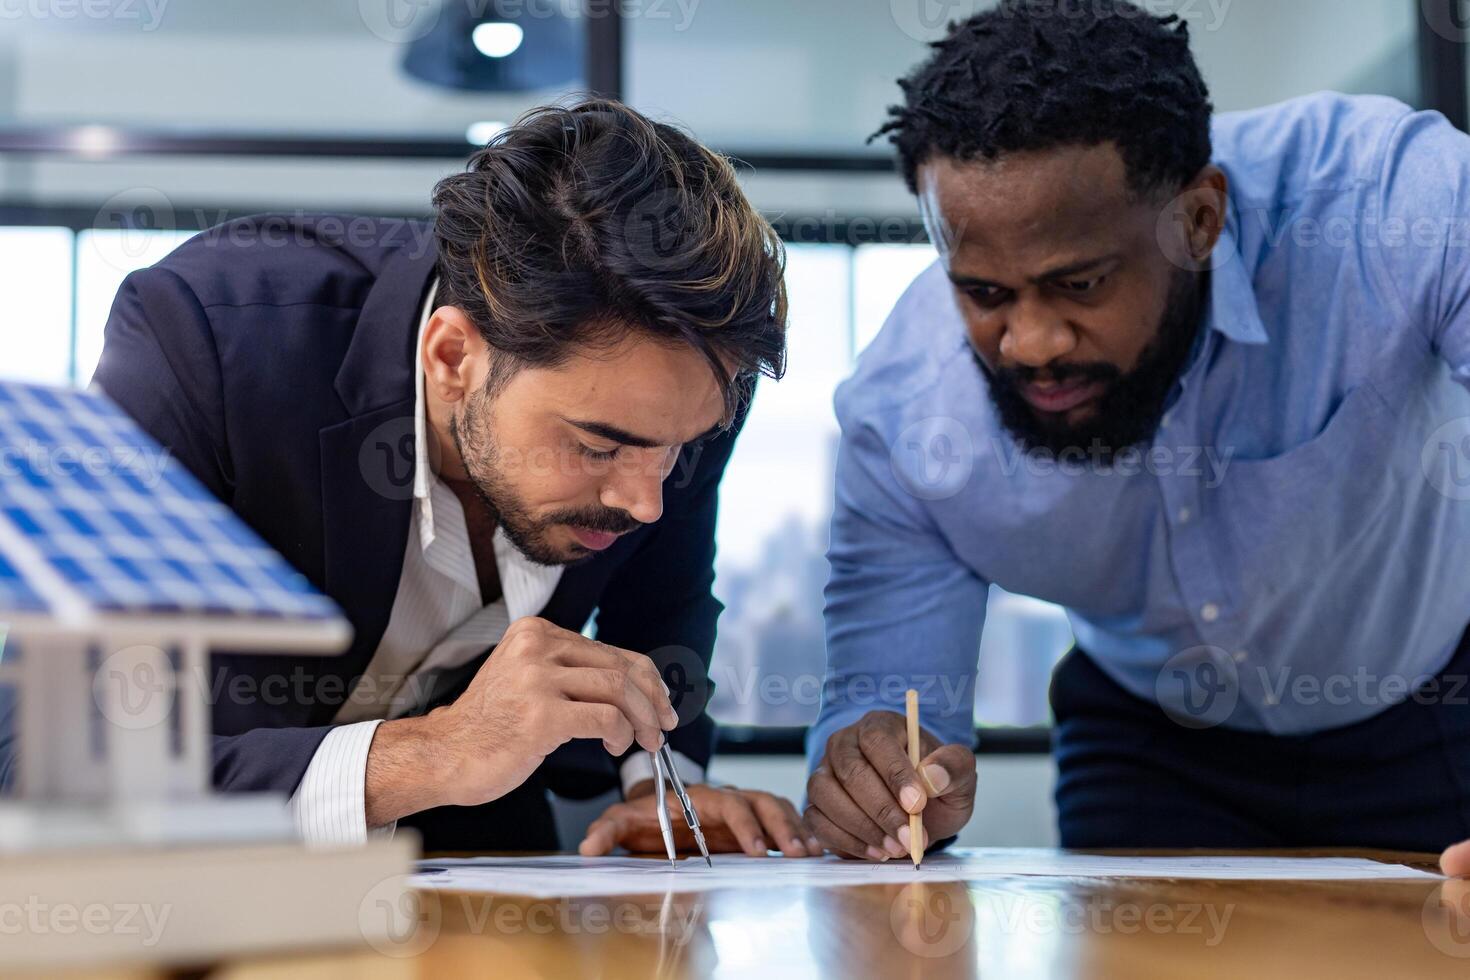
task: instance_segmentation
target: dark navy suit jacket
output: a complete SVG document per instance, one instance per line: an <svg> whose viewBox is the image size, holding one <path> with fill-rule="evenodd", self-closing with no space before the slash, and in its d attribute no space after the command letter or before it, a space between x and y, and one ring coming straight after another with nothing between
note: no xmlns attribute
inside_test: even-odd
<svg viewBox="0 0 1470 980"><path fill-rule="evenodd" d="M437 265L431 230L425 223L334 215L261 215L229 223L197 235L155 266L127 277L111 310L95 382L346 613L356 633L348 651L334 658L216 651L211 667L215 785L225 791L294 791L338 710L384 634L397 589L409 530L413 472L414 350L420 310ZM689 447L666 483L664 515L586 563L568 568L541 615L561 627L580 631L595 612L599 640L655 657L675 697L682 724L670 738L673 748L707 765L715 728L703 709L709 693L708 670L721 605L711 594L718 485L734 442L734 430L700 447ZM579 740L562 747L517 791L481 807L438 807L402 822L420 828L430 849L557 848L545 790L583 799L617 786L617 764L598 743ZM435 705L454 699L484 659L436 678L430 689Z"/></svg>

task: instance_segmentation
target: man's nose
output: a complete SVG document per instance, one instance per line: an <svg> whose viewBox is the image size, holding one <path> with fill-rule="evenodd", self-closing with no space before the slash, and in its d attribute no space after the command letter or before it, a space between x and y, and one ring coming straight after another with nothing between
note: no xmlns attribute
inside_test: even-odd
<svg viewBox="0 0 1470 980"><path fill-rule="evenodd" d="M1016 362L1032 368L1039 368L1066 356L1076 348L1077 338L1074 330L1064 318L1057 315L1046 303L1035 300L1021 300L1014 305L1007 320L1000 344L1000 353L1003 360Z"/></svg>
<svg viewBox="0 0 1470 980"><path fill-rule="evenodd" d="M662 489L664 473L657 461L641 459L638 468L625 472L614 471L603 485L600 499L604 506L624 511L642 524L652 524L660 518L663 510Z"/></svg>

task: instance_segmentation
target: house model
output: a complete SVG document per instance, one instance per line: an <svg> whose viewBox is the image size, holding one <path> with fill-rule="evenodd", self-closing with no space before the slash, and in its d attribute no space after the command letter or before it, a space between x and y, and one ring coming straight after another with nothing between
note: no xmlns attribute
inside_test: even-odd
<svg viewBox="0 0 1470 980"><path fill-rule="evenodd" d="M351 631L336 608L111 402L98 393L0 382L0 689L0 900L92 905L146 900L171 909L172 926L145 947L125 935L55 934L42 930L7 938L0 966L108 961L192 961L235 953L370 942L395 926L360 914L361 903L410 868L413 840L386 841L355 849L310 852L298 842L283 795L213 793L210 787L210 650L333 653L347 645Z"/></svg>

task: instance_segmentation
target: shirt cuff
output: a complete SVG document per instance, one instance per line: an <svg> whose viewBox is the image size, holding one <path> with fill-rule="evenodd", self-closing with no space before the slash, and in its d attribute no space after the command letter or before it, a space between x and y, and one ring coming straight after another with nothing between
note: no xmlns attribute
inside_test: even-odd
<svg viewBox="0 0 1470 980"><path fill-rule="evenodd" d="M288 803L299 833L308 845L353 845L365 843L370 837L391 836L397 823L369 830L366 825L365 802L365 778L370 747L380 720L372 720L335 727L328 733L317 748L301 781Z"/></svg>
<svg viewBox="0 0 1470 980"><path fill-rule="evenodd" d="M631 789L640 782L654 779L654 771L651 755L645 751L637 751L623 761L620 770L623 794L626 799ZM676 772L686 785L705 782L705 769L681 753L671 749L670 753L673 759Z"/></svg>

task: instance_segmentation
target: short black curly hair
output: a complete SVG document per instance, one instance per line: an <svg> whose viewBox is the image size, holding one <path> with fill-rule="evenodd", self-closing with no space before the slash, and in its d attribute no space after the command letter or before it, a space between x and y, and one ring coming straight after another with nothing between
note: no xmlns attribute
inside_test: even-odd
<svg viewBox="0 0 1470 980"><path fill-rule="evenodd" d="M899 152L903 175L910 189L917 191L917 169L933 156L994 160L1005 154L1073 145L1116 144L1125 162L1130 190L1141 196L1182 188L1208 164L1211 154L1210 120L1213 111L1207 87L1189 47L1188 25L1176 16L1156 17L1126 0L1005 0L998 6L950 26L946 37L932 44L933 55L899 83L906 101L888 110L889 119L868 141L887 135Z"/></svg>

